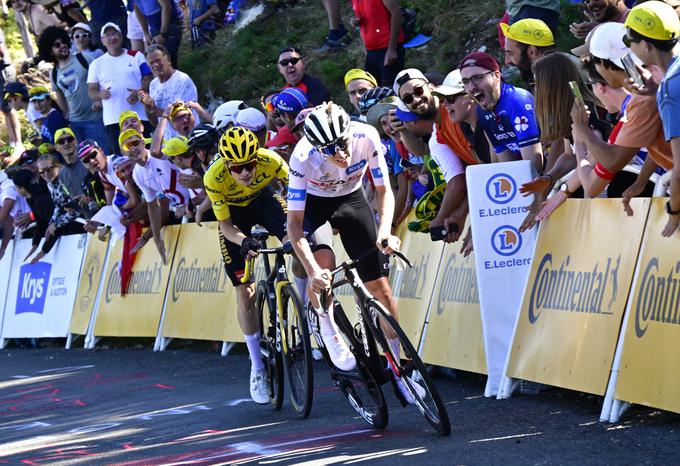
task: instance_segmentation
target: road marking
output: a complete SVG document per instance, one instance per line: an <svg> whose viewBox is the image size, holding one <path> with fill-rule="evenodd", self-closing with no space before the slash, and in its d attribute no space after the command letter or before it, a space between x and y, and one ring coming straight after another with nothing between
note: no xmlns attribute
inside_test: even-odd
<svg viewBox="0 0 680 466"><path fill-rule="evenodd" d="M536 432L534 433L529 433L521 434L506 436L490 438L474 440L473 440L468 443L476 443L493 441L510 439L526 437L541 435L544 433L542 432Z"/></svg>

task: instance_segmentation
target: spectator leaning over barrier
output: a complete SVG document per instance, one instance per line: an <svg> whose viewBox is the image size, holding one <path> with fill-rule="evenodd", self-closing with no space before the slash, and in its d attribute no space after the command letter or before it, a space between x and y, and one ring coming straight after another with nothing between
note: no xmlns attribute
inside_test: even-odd
<svg viewBox="0 0 680 466"><path fill-rule="evenodd" d="M526 90L510 85L502 79L499 66L494 57L484 52L475 52L466 56L461 63L460 67L462 82L467 92L478 104L478 121L488 138L493 150L492 161L502 162L522 159L531 161L534 169L539 174L543 174L543 153L540 141L540 131L535 119L533 96ZM540 194L535 197L530 213L520 227L520 231L524 231L535 226L534 218L539 210L544 198Z"/></svg>
<svg viewBox="0 0 680 466"><path fill-rule="evenodd" d="M585 39L589 32L599 25L609 22L616 22L623 23L630 11L623 0L592 0L588 1L584 1L585 8L584 12L588 20L580 23L572 23L570 26L571 33L578 39Z"/></svg>
<svg viewBox="0 0 680 466"><path fill-rule="evenodd" d="M17 226L26 226L32 222L36 222L32 232L32 246L29 252L22 260L25 261L34 254L45 234L54 210L54 204L46 184L42 177L35 181L33 172L29 170L23 169L16 172L12 177L17 193L26 199L30 208L30 212L25 222L26 223L16 222Z"/></svg>
<svg viewBox="0 0 680 466"><path fill-rule="evenodd" d="M13 183L4 170L0 170L0 228L2 231L2 239L0 242L0 260L4 255L14 230L14 212L21 197L17 192Z"/></svg>
<svg viewBox="0 0 680 466"><path fill-rule="evenodd" d="M102 121L101 100L91 99L88 93L87 79L89 66L93 58L80 53L71 53L71 41L65 30L55 27L47 27L38 40L39 55L42 59L53 64L53 69L51 73L51 86L56 95L58 103L77 138L81 140L87 138L95 139L101 144L108 148L108 142L105 129Z"/></svg>
<svg viewBox="0 0 680 466"><path fill-rule="evenodd" d="M284 78L286 82L285 88L295 87L304 92L312 106L320 105L322 103L330 100L330 93L320 79L306 74L305 67L305 63L300 50L296 47L286 47L279 54L277 64L278 70Z"/></svg>
<svg viewBox="0 0 680 466"><path fill-rule="evenodd" d="M177 136L172 138L166 142L162 149L162 153L179 169L181 175L193 181L196 178L197 183L190 186L186 186L189 192L190 200L187 204L186 214L190 218L195 218L200 206L201 215L196 222L200 222L203 218L203 213L211 209L211 204L206 195L202 179L205 172L200 161L189 149L188 138L181 136ZM180 184L184 185L181 180Z"/></svg>
<svg viewBox="0 0 680 466"><path fill-rule="evenodd" d="M656 65L664 75L657 92L657 102L661 118L665 140L670 142L673 160L673 169L670 182L670 198L666 205L666 210L669 216L667 223L662 232L662 236L670 236L675 233L680 223L680 59L680 47L678 43L680 35L680 20L672 7L663 2L652 0L636 6L631 11L625 23L628 31L623 40L634 54L640 58L645 65Z"/></svg>
<svg viewBox="0 0 680 466"><path fill-rule="evenodd" d="M101 38L108 52L96 59L90 65L87 82L90 97L94 100L101 100L103 109L103 121L107 131L109 145L114 153L119 153L118 139L119 131L118 119L120 114L127 110L133 110L139 115L141 120L146 121L143 104L138 100L138 93L140 89L147 89L152 77L152 73L142 54L123 48L121 28L116 23L106 23L101 30Z"/></svg>
<svg viewBox="0 0 680 466"><path fill-rule="evenodd" d="M267 140L266 117L262 112L255 108L250 107L240 111L237 115L235 122L235 126L242 127L251 131L256 135L260 146L264 147Z"/></svg>
<svg viewBox="0 0 680 466"><path fill-rule="evenodd" d="M56 131L55 136L55 146L57 151L61 157L60 179L68 190L70 195L75 197L84 195L82 184L88 173L87 168L79 160L77 151L78 141L73 131L67 126Z"/></svg>
<svg viewBox="0 0 680 466"><path fill-rule="evenodd" d="M40 117L40 134L44 143L50 146L55 143L55 132L58 129L69 125L58 105L52 98L48 89L44 86L37 86L29 90L29 97Z"/></svg>
<svg viewBox="0 0 680 466"><path fill-rule="evenodd" d="M366 50L366 55L364 69L369 73L374 76L377 82L384 86L391 86L398 72L404 68L405 58L405 50L403 46L405 36L402 27L402 15L398 0L352 0L352 6L355 15L351 20L352 27L358 27Z"/></svg>
<svg viewBox="0 0 680 466"><path fill-rule="evenodd" d="M369 73L361 69L351 69L345 74L344 79L345 86L350 103L354 106L355 111L352 116L356 116L356 111L360 113L359 106L359 101L364 94L370 89L376 88L378 85L376 79Z"/></svg>
<svg viewBox="0 0 680 466"><path fill-rule="evenodd" d="M180 215L189 198L189 191L178 183L179 169L167 160L152 157L149 150L145 147L143 135L136 130L130 129L124 131L120 134L119 141L123 154L129 157L136 164L133 171L133 178L136 184L140 189L146 202L148 214L154 241L163 262L167 260L165 245L161 235L161 229L164 224L177 223L177 219L170 211L172 207ZM145 245L148 238L142 236L131 252L135 252Z"/></svg>
<svg viewBox="0 0 680 466"><path fill-rule="evenodd" d="M133 4L136 15L148 44L159 44L164 45L167 49L171 58L172 66L178 68L178 56L182 35L183 28L182 13L177 3L173 0L135 0Z"/></svg>
<svg viewBox="0 0 680 466"><path fill-rule="evenodd" d="M97 47L92 39L93 39L92 33L92 29L89 24L79 22L72 27L69 32L72 40L75 45L78 52L88 57L90 62L104 54L104 51Z"/></svg>

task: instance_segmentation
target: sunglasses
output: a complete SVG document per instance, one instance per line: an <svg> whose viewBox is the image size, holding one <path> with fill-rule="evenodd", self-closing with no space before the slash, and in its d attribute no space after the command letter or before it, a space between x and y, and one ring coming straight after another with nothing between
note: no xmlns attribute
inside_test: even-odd
<svg viewBox="0 0 680 466"><path fill-rule="evenodd" d="M60 48L65 45L69 45L66 43L61 41L61 40L57 40L52 44L52 48Z"/></svg>
<svg viewBox="0 0 680 466"><path fill-rule="evenodd" d="M233 173L238 174L242 173L244 170L249 172L253 170L254 170L257 164L257 160L254 160L244 164L234 165L228 165L228 167L229 171Z"/></svg>
<svg viewBox="0 0 680 466"><path fill-rule="evenodd" d="M635 43L640 42L640 40L632 38L627 34L623 36L622 40L625 46L629 48L630 48L631 44Z"/></svg>
<svg viewBox="0 0 680 466"><path fill-rule="evenodd" d="M89 33L77 33L72 36L76 39L78 39L88 38L92 35Z"/></svg>
<svg viewBox="0 0 680 466"><path fill-rule="evenodd" d="M89 155L81 159L81 162L86 165L91 163L92 162L96 159L97 154L95 153L96 154Z"/></svg>
<svg viewBox="0 0 680 466"><path fill-rule="evenodd" d="M142 143L143 142L139 139L133 139L123 144L122 148L126 151L128 151L133 147L139 147Z"/></svg>
<svg viewBox="0 0 680 466"><path fill-rule="evenodd" d="M185 159L189 159L193 158L195 154L192 152L188 152L178 155L179 158Z"/></svg>
<svg viewBox="0 0 680 466"><path fill-rule="evenodd" d="M462 78L461 81L464 87L466 87L471 84L476 85L477 85L488 75L494 72L493 70L488 71L488 72L471 76L470 78Z"/></svg>
<svg viewBox="0 0 680 466"><path fill-rule="evenodd" d="M453 105L458 97L462 95L463 94L458 94L454 95L442 96L443 101L447 104Z"/></svg>
<svg viewBox="0 0 680 466"><path fill-rule="evenodd" d="M286 67L290 65L295 66L301 59L301 57L293 57L279 61L279 65Z"/></svg>
<svg viewBox="0 0 680 466"><path fill-rule="evenodd" d="M56 168L56 166L52 165L54 166L47 167L44 169L38 171L39 175L43 175L47 173L52 171L52 170Z"/></svg>
<svg viewBox="0 0 680 466"><path fill-rule="evenodd" d="M415 86L412 93L405 94L401 99L402 100L404 104L408 105L412 104L416 96L417 97L421 97L423 96L425 91L425 87L423 86Z"/></svg>
<svg viewBox="0 0 680 466"><path fill-rule="evenodd" d="M75 138L70 136L59 139L56 143L58 145L63 145L71 143L75 141Z"/></svg>
<svg viewBox="0 0 680 466"><path fill-rule="evenodd" d="M326 158L334 156L338 150L346 151L348 146L348 142L345 138L334 143L319 147L318 149Z"/></svg>

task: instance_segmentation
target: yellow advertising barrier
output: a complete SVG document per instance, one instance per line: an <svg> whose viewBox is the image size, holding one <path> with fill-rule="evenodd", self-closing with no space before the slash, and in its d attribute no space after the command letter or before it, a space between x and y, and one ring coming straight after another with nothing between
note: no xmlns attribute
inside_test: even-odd
<svg viewBox="0 0 680 466"><path fill-rule="evenodd" d="M180 224L163 227L163 234L168 262L164 266L152 240L138 252L134 266L127 293L123 298L120 294L120 279L119 266L122 255L122 241L116 241L112 246L104 280L106 280L103 288L94 328L94 336L141 337L156 337L157 335L175 249L180 231Z"/></svg>
<svg viewBox="0 0 680 466"><path fill-rule="evenodd" d="M434 289L422 354L423 360L428 363L478 373L486 374L486 364L474 256L463 257L459 252L460 242L445 246Z"/></svg>
<svg viewBox="0 0 680 466"><path fill-rule="evenodd" d="M164 318L161 333L162 337L171 338L197 339L236 342L242 342L243 338L237 319L235 290L226 274L219 249L218 230L218 222L209 222L200 227L193 223L181 225L181 232L175 253L170 278Z"/></svg>
<svg viewBox="0 0 680 466"><path fill-rule="evenodd" d="M637 198L630 203L636 214L632 218L624 214L620 199L570 200L541 225L529 278L512 346L507 376L600 395L605 393L623 314L631 285L650 203L649 199Z"/></svg>
<svg viewBox="0 0 680 466"><path fill-rule="evenodd" d="M676 232L672 237L666 238L660 236L668 218L664 206L667 199L655 198L652 204L640 256L636 281L633 285L633 292L624 339L615 398L680 413L680 373L677 356L680 351L680 234Z"/></svg>
<svg viewBox="0 0 680 466"><path fill-rule="evenodd" d="M89 235L87 248L82 268L73 311L70 324L69 333L84 335L87 333L90 320L95 304L100 282L103 274L107 249L108 245L108 241L101 241L97 239L92 235Z"/></svg>

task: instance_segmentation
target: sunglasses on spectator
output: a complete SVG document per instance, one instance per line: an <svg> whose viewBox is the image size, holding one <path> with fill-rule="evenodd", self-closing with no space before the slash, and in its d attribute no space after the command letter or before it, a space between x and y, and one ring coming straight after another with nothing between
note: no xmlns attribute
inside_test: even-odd
<svg viewBox="0 0 680 466"><path fill-rule="evenodd" d="M318 150L326 157L331 157L335 155L338 150L346 151L348 146L348 142L345 138L334 143L319 147Z"/></svg>
<svg viewBox="0 0 680 466"><path fill-rule="evenodd" d="M75 138L70 136L66 136L68 137L60 138L56 143L59 145L63 145L71 143L76 140L75 139Z"/></svg>
<svg viewBox="0 0 680 466"><path fill-rule="evenodd" d="M122 148L126 151L128 151L133 147L139 147L142 143L143 142L139 139L133 139L123 144Z"/></svg>
<svg viewBox="0 0 680 466"><path fill-rule="evenodd" d="M255 168L257 164L257 160L253 160L249 162L244 164L234 165L228 165L229 170L233 173L238 174L242 173L244 170L249 172L255 169Z"/></svg>
<svg viewBox="0 0 680 466"><path fill-rule="evenodd" d="M182 154L177 155L181 158L184 159L189 159L194 157L194 153L192 152L186 152Z"/></svg>
<svg viewBox="0 0 680 466"><path fill-rule="evenodd" d="M630 48L631 44L640 42L640 40L638 39L632 38L627 34L623 36L622 40L625 46L629 48Z"/></svg>
<svg viewBox="0 0 680 466"><path fill-rule="evenodd" d="M97 154L95 151L95 153L82 158L81 161L82 163L87 165L94 161L96 158Z"/></svg>
<svg viewBox="0 0 680 466"><path fill-rule="evenodd" d="M57 40L52 44L52 48L60 48L65 45L69 45L66 43L61 41L61 40Z"/></svg>
<svg viewBox="0 0 680 466"><path fill-rule="evenodd" d="M295 66L301 59L301 57L293 57L285 59L279 61L279 65L286 67L290 65Z"/></svg>
<svg viewBox="0 0 680 466"><path fill-rule="evenodd" d="M424 95L425 87L423 86L415 86L412 93L408 93L404 95L401 99L402 100L404 104L408 105L412 104L416 96L417 97L421 97Z"/></svg>
<svg viewBox="0 0 680 466"><path fill-rule="evenodd" d="M454 104L457 98L464 94L456 94L454 95L442 96L443 101L448 104Z"/></svg>
<svg viewBox="0 0 680 466"><path fill-rule="evenodd" d="M50 172L58 166L54 165L53 166L47 167L44 169L38 171L39 175L43 175L49 172Z"/></svg>
<svg viewBox="0 0 680 466"><path fill-rule="evenodd" d="M485 73L474 75L468 78L462 78L461 81L464 87L466 87L470 85L470 84L477 85L488 75L494 72L495 71L491 70Z"/></svg>
<svg viewBox="0 0 680 466"><path fill-rule="evenodd" d="M86 32L84 33L77 33L72 36L76 39L88 38L92 35L91 34Z"/></svg>

